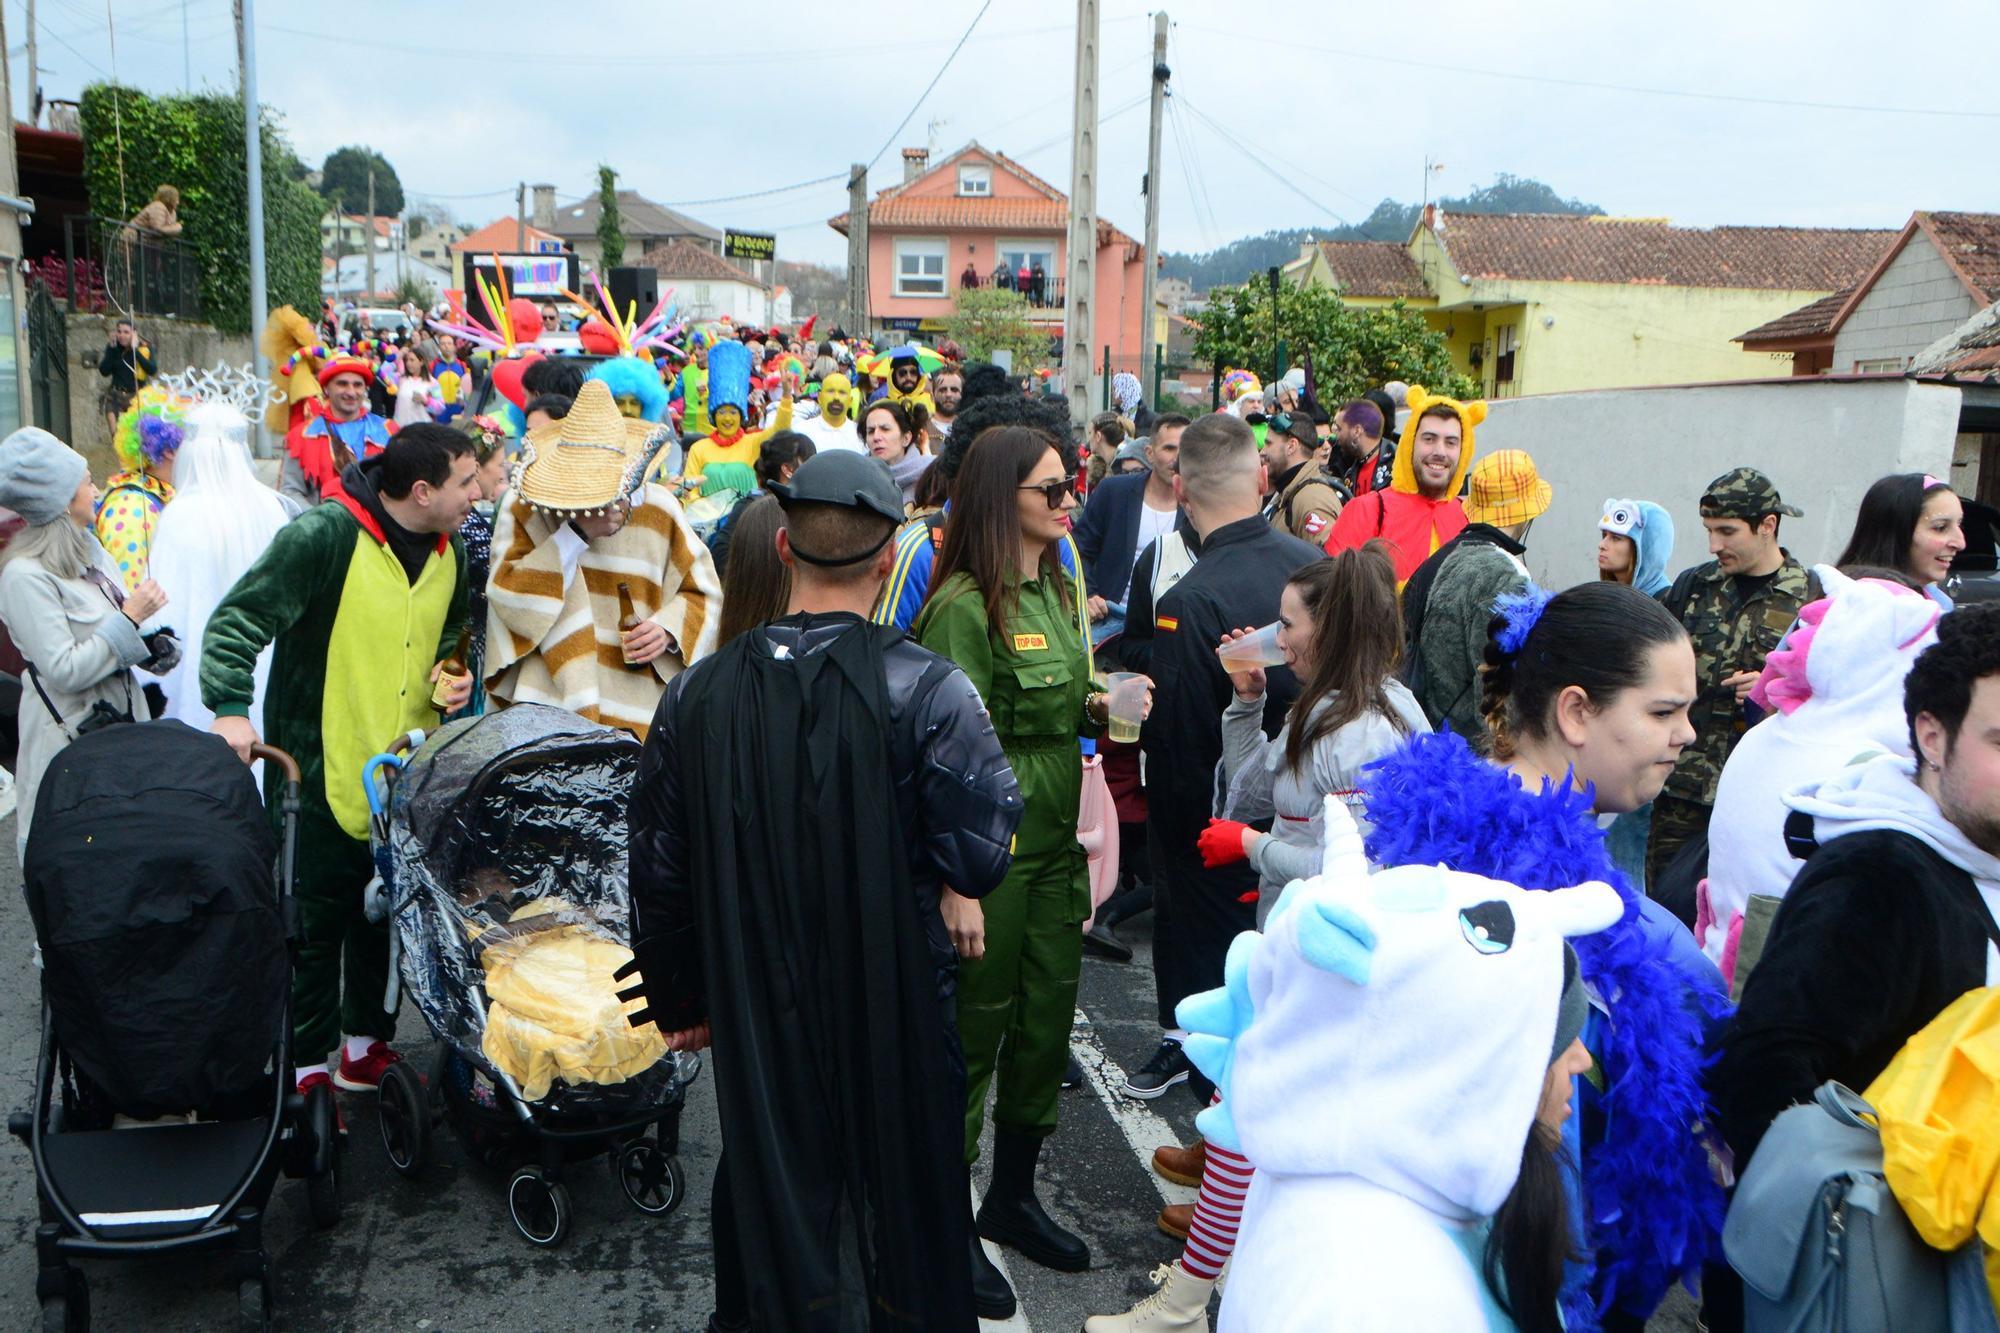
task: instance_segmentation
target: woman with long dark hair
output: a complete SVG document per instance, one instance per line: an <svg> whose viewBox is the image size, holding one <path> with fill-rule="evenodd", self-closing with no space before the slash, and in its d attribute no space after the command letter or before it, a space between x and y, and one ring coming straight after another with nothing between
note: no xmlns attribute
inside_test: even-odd
<svg viewBox="0 0 2000 1333"><path fill-rule="evenodd" d="M1849 541L1836 563L1839 567L1874 566L1902 572L1937 600L1950 604L1938 587L1949 575L1953 561L1966 544L1963 528L1964 507L1948 483L1926 474L1910 473L1886 476L1873 483L1863 497Z"/></svg>
<svg viewBox="0 0 2000 1333"><path fill-rule="evenodd" d="M935 459L923 449L928 424L928 412L923 406L885 399L869 405L863 413L861 428L864 446L871 455L887 465L903 494L906 507L914 502L918 483Z"/></svg>
<svg viewBox="0 0 2000 1333"><path fill-rule="evenodd" d="M1078 738L1106 725L1108 697L1095 689L1070 580L1059 567L1057 550L1076 507L1075 480L1051 436L1027 427L1000 427L982 433L956 476L953 510L926 602L913 627L920 643L957 663L978 690L1020 785L1024 807L1011 871L1002 886L977 902L944 890L941 913L962 960L957 992L957 1022L967 1069L965 1157L976 1160L989 1083L998 1084L992 1181L977 1217L977 1232L1059 1271L1081 1271L1090 1264L1087 1244L1047 1216L1035 1194L1034 1176L1043 1141L1055 1128L1082 955L1082 924L1091 912L1086 855L1076 832L1083 770ZM1014 1311L1014 1295L973 1238L975 1303L984 1317L1006 1318Z"/></svg>
<svg viewBox="0 0 2000 1333"><path fill-rule="evenodd" d="M1615 926L1575 942L1584 981L1605 1009L1594 1011L1583 1035L1599 1073L1577 1085L1582 1113L1565 1131L1580 1164L1582 1215L1575 1221L1583 1264L1563 1292L1569 1327L1596 1327L1595 1307L1626 1321L1644 1321L1672 1283L1697 1275L1704 1261L1718 1256L1724 1205L1706 1136L1716 1119L1700 1077L1706 1028L1727 1009L1721 978L1680 923L1631 885L1610 861L1596 817L1638 808L1655 797L1693 733L1687 711L1697 692L1693 654L1685 630L1659 603L1628 585L1597 581L1552 595L1536 587L1500 601L1485 653L1482 708L1491 738L1491 760L1483 761L1456 735L1419 736L1370 770L1368 856L1381 866L1436 865L1549 889L1604 880L1624 898L1625 912Z"/></svg>
<svg viewBox="0 0 2000 1333"><path fill-rule="evenodd" d="M731 555L722 575L722 604L718 647L727 644L747 630L786 615L791 588L789 569L778 557L775 538L784 518L775 495L766 494L753 498L732 521Z"/></svg>

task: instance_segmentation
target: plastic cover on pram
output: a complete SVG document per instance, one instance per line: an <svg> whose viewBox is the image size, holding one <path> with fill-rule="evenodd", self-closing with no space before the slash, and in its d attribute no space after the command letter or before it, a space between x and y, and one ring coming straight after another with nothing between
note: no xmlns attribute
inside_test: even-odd
<svg viewBox="0 0 2000 1333"><path fill-rule="evenodd" d="M383 872L401 942L404 985L434 1034L488 1074L505 1073L529 1100L565 1110L597 1112L664 1103L678 1097L699 1068L695 1059L669 1054L654 1027L632 1029L623 1018L644 1001L618 1002L608 972L629 955L627 804L640 750L632 736L544 705L523 705L440 728L411 755L393 786Z"/></svg>

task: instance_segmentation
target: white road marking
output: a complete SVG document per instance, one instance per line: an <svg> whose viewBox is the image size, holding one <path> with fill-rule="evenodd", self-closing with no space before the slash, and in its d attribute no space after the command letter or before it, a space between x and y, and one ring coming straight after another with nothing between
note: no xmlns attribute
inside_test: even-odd
<svg viewBox="0 0 2000 1333"><path fill-rule="evenodd" d="M1143 1170L1167 1203L1194 1203L1197 1190L1171 1183L1152 1170L1152 1156L1157 1146L1179 1143L1179 1134L1145 1102L1125 1095L1121 1090L1126 1073L1107 1055L1097 1037L1088 1014L1080 1008L1075 1011L1071 1047L1093 1092L1112 1118L1133 1151Z"/></svg>

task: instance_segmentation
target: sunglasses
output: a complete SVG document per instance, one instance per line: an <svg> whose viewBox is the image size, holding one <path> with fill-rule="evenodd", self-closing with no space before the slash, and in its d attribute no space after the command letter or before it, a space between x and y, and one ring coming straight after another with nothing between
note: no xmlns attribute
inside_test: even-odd
<svg viewBox="0 0 2000 1333"><path fill-rule="evenodd" d="M1041 492L1045 499L1048 507L1052 511L1061 509L1065 497L1075 497L1077 486L1077 477L1073 474L1059 479L1036 485L1024 485L1017 488L1020 490Z"/></svg>

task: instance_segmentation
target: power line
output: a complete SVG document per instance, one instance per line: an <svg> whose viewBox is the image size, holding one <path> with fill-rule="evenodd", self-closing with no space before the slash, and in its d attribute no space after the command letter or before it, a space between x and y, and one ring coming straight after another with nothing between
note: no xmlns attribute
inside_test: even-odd
<svg viewBox="0 0 2000 1333"><path fill-rule="evenodd" d="M1206 196L1205 179L1195 162L1191 133L1184 129L1176 97L1170 92L1166 102L1168 123L1175 141L1176 155L1187 183L1190 205L1207 236L1211 249L1219 248L1221 244L1211 205Z"/></svg>
<svg viewBox="0 0 2000 1333"><path fill-rule="evenodd" d="M1573 78L1444 64L1383 55L1373 51L1366 52L1291 42L1287 49L1322 53L1434 71L1618 93L1791 108L1918 116L2000 119L2000 111L1870 105L1816 101L1619 84ZM1226 30L1189 25L1196 29L1234 38L1241 34Z"/></svg>
<svg viewBox="0 0 2000 1333"><path fill-rule="evenodd" d="M936 86L991 5L992 0L984 0L979 10L922 93L867 165L870 169L887 152L931 92Z"/></svg>
<svg viewBox="0 0 2000 1333"><path fill-rule="evenodd" d="M1304 192L1291 179L1263 160L1256 151L1219 125L1182 96L1181 101L1182 108L1240 152L1262 171L1285 188L1309 204L1345 224L1352 225L1345 216Z"/></svg>
<svg viewBox="0 0 2000 1333"><path fill-rule="evenodd" d="M787 193L816 186L846 181L847 172L838 172L821 177L789 185L728 196L700 199L672 201L662 201L662 206L679 208L726 203Z"/></svg>

